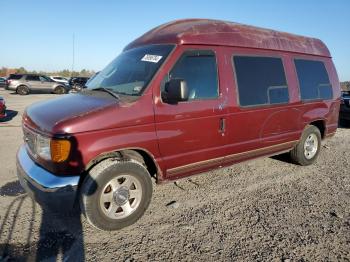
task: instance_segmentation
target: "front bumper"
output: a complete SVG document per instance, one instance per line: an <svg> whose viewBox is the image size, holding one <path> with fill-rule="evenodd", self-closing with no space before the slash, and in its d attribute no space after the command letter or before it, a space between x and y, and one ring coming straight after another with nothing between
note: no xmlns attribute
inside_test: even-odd
<svg viewBox="0 0 350 262"><path fill-rule="evenodd" d="M44 207L56 211L68 211L72 209L75 203L77 196L77 191L80 178L80 175L66 176L57 176L47 171L35 163L29 156L24 145L22 145L17 154L17 175L22 186L29 195L37 202Z"/></svg>

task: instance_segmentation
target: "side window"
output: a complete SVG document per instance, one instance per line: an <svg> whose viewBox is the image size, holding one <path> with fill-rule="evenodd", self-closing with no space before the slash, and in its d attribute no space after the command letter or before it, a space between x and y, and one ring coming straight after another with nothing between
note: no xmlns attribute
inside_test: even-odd
<svg viewBox="0 0 350 262"><path fill-rule="evenodd" d="M333 96L332 89L326 69L324 63L320 61L307 60L299 59L295 59L294 61L299 82L301 100L327 99L331 99Z"/></svg>
<svg viewBox="0 0 350 262"><path fill-rule="evenodd" d="M42 76L39 77L40 81L44 82L47 81L45 82L49 81L46 77Z"/></svg>
<svg viewBox="0 0 350 262"><path fill-rule="evenodd" d="M213 51L206 51L189 51L185 52L177 62L169 74L170 79L178 78L183 79L187 82L187 84L189 91L189 100L193 100L212 99L218 97L218 81L216 59L215 55Z"/></svg>
<svg viewBox="0 0 350 262"><path fill-rule="evenodd" d="M39 76L33 75L28 75L26 78L27 81L40 81Z"/></svg>
<svg viewBox="0 0 350 262"><path fill-rule="evenodd" d="M240 105L244 106L267 105L272 104L287 103L289 100L289 94L283 64L281 58L265 57L237 56L233 56L233 60L235 68L239 97Z"/></svg>

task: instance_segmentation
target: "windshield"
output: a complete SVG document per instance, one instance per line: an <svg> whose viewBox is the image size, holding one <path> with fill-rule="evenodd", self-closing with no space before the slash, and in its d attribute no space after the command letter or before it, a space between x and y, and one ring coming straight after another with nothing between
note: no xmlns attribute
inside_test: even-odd
<svg viewBox="0 0 350 262"><path fill-rule="evenodd" d="M104 69L86 84L88 89L105 88L118 94L131 95L140 95L166 58L172 49L174 45L150 45L129 50L122 53L116 58Z"/></svg>

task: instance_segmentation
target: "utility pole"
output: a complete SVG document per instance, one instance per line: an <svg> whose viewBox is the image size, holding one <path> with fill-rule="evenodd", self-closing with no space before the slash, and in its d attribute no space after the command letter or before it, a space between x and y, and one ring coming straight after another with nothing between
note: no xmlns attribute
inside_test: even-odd
<svg viewBox="0 0 350 262"><path fill-rule="evenodd" d="M71 73L71 77L73 77L74 66L75 60L75 33L73 33L72 46L72 66Z"/></svg>

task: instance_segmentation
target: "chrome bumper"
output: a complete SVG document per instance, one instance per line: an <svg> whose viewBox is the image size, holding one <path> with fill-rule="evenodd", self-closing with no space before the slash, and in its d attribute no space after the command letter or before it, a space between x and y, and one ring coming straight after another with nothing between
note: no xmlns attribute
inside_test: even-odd
<svg viewBox="0 0 350 262"><path fill-rule="evenodd" d="M72 209L76 200L78 186L80 178L80 175L68 176L57 176L44 169L35 163L29 156L24 145L22 145L17 154L17 175L22 186L29 195L37 202L41 205L50 209L60 211Z"/></svg>

